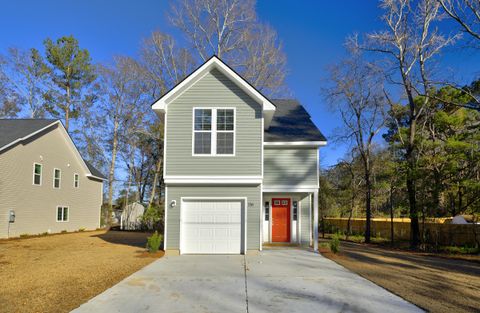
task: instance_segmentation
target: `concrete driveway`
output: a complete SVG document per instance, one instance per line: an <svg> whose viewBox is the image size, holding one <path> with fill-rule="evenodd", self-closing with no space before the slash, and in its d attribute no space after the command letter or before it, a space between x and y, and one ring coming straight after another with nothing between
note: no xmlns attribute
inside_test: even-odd
<svg viewBox="0 0 480 313"><path fill-rule="evenodd" d="M177 257L165 257L147 266L73 311L77 313L92 312L234 312L273 312L277 313L286 312L423 312L412 304L321 256L305 250L287 249L285 250L267 250L253 256L224 256L188 255Z"/></svg>

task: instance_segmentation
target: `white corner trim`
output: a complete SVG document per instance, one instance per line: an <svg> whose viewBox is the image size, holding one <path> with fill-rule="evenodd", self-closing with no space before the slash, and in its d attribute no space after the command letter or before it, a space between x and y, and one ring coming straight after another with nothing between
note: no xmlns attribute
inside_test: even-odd
<svg viewBox="0 0 480 313"><path fill-rule="evenodd" d="M318 147L327 145L327 141L295 141L291 142L264 142L264 146L301 146L314 147Z"/></svg>
<svg viewBox="0 0 480 313"><path fill-rule="evenodd" d="M61 120L57 120L40 129L27 135L12 142L2 147L0 147L0 151L7 149L7 148L25 140L49 128L55 124L61 124L60 121Z"/></svg>
<svg viewBox="0 0 480 313"><path fill-rule="evenodd" d="M187 89L205 74L215 68L228 77L240 87L244 91L263 106L263 110L268 111L275 111L276 106L254 88L239 75L230 68L217 57L215 55L206 62L181 82L159 99L152 105L152 109L161 113L166 112L168 104L180 93Z"/></svg>

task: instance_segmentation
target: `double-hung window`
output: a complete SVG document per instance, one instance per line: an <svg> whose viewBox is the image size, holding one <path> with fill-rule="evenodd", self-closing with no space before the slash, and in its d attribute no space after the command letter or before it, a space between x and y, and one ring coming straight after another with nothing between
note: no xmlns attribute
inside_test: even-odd
<svg viewBox="0 0 480 313"><path fill-rule="evenodd" d="M42 165L37 163L34 163L33 176L33 184L36 185L41 185L42 181Z"/></svg>
<svg viewBox="0 0 480 313"><path fill-rule="evenodd" d="M67 222L69 217L69 208L67 207L62 206L58 206L57 209L57 222Z"/></svg>
<svg viewBox="0 0 480 313"><path fill-rule="evenodd" d="M58 189L60 188L61 180L61 173L60 169L54 169L54 173L53 186L54 188Z"/></svg>
<svg viewBox="0 0 480 313"><path fill-rule="evenodd" d="M235 155L235 109L229 108L194 108L193 143L193 155L215 155L219 156L226 155Z"/></svg>
<svg viewBox="0 0 480 313"><path fill-rule="evenodd" d="M74 188L79 188L79 174L75 173L74 176Z"/></svg>

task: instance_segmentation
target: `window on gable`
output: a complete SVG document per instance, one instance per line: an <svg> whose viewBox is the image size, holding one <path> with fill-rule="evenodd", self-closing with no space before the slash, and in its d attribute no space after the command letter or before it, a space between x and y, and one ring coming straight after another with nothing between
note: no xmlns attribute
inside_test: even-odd
<svg viewBox="0 0 480 313"><path fill-rule="evenodd" d="M235 113L234 109L215 109L194 109L194 145L193 149L194 155L234 155L235 137Z"/></svg>
<svg viewBox="0 0 480 313"><path fill-rule="evenodd" d="M54 169L54 182L53 187L58 189L59 187L60 189L61 177L61 173L60 169Z"/></svg>
<svg viewBox="0 0 480 313"><path fill-rule="evenodd" d="M69 209L68 207L58 206L57 209L57 222L64 222L68 221L69 215Z"/></svg>
<svg viewBox="0 0 480 313"><path fill-rule="evenodd" d="M212 140L211 141L212 133L212 109L195 109L194 124L194 154L211 154L211 150Z"/></svg>
<svg viewBox="0 0 480 313"><path fill-rule="evenodd" d="M79 188L79 174L76 174L75 172L74 177L74 188Z"/></svg>
<svg viewBox="0 0 480 313"><path fill-rule="evenodd" d="M37 163L34 163L33 180L33 184L36 185L41 185L42 179L42 165Z"/></svg>
<svg viewBox="0 0 480 313"><path fill-rule="evenodd" d="M217 135L216 154L225 154L229 155L234 153L234 109L217 109Z"/></svg>

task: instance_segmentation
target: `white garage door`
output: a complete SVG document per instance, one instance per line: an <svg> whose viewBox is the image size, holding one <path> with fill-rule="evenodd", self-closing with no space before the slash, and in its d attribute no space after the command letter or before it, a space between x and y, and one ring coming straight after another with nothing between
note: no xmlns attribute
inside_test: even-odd
<svg viewBox="0 0 480 313"><path fill-rule="evenodd" d="M182 208L181 241L180 253L193 254L240 254L242 250L242 212L243 200L189 200L183 202Z"/></svg>

